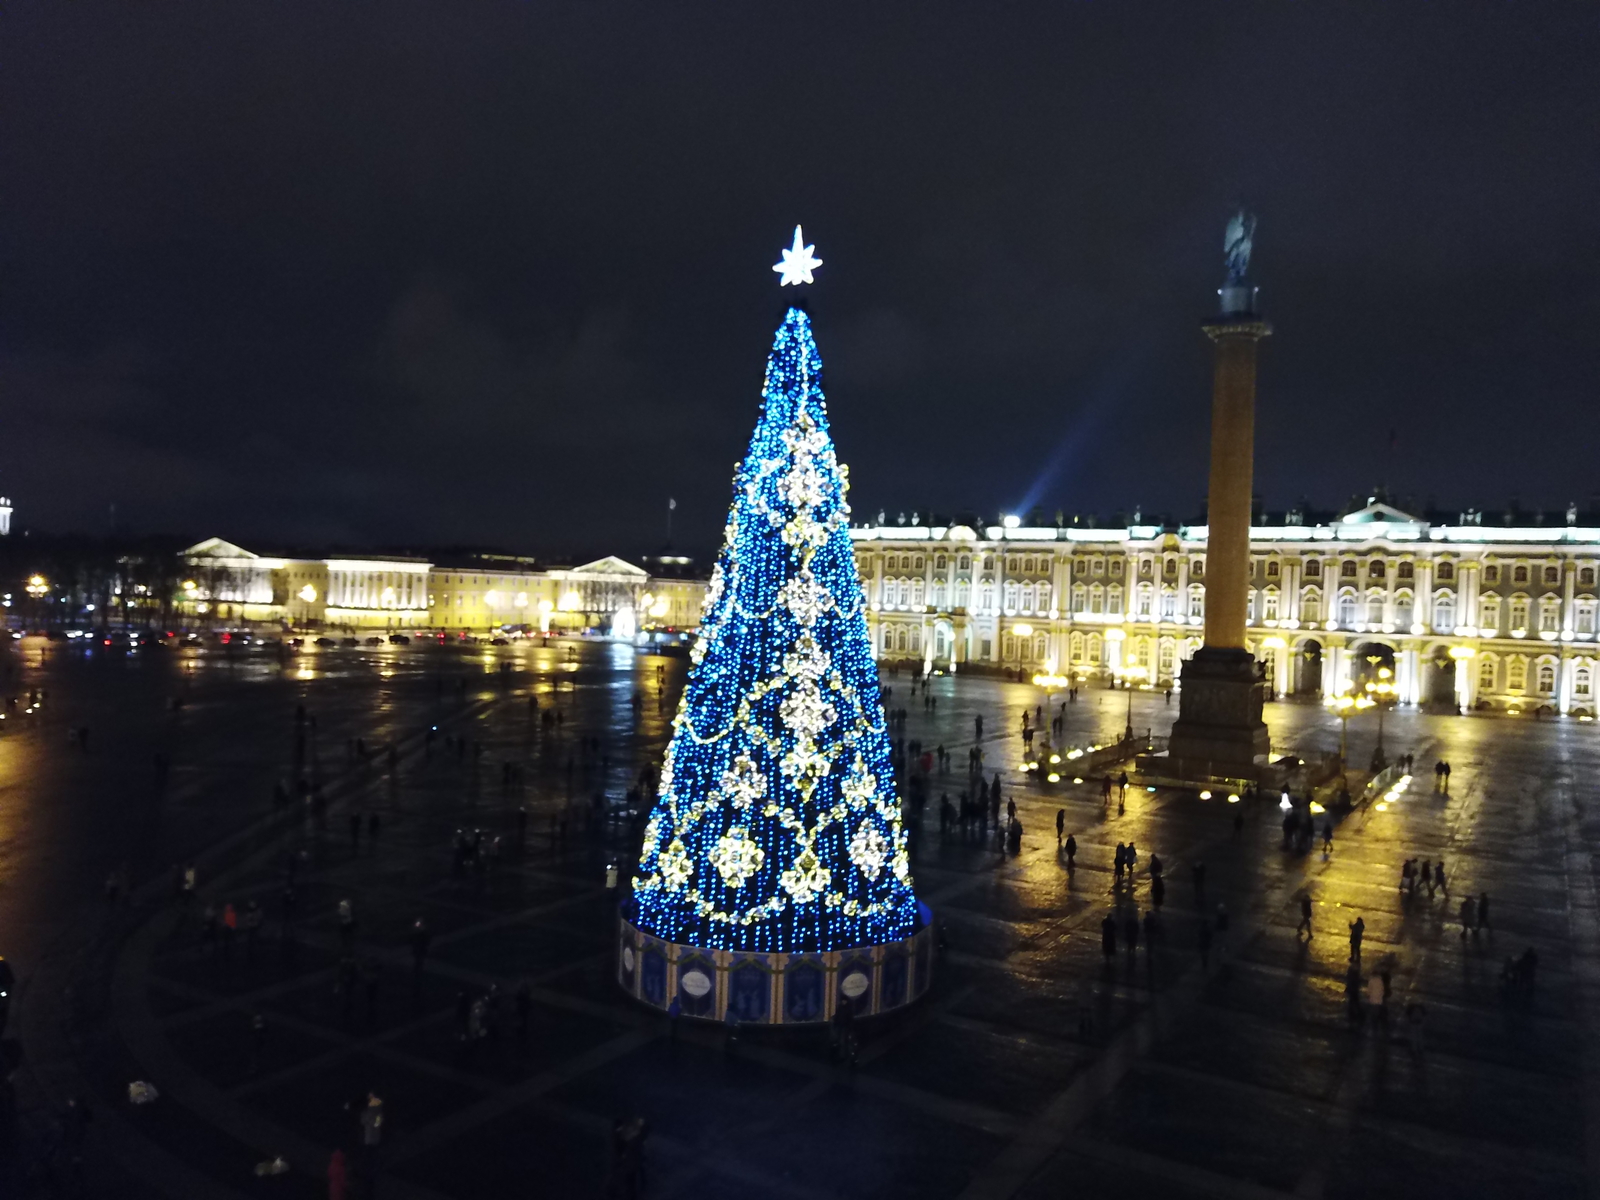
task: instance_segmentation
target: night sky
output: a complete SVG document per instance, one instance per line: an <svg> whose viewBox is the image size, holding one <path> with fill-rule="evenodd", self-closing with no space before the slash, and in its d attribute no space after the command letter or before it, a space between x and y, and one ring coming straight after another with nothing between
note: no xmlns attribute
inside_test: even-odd
<svg viewBox="0 0 1600 1200"><path fill-rule="evenodd" d="M0 485L30 529L90 531L165 531L276 546L489 544L535 553L657 551L672 496L678 547L713 549L757 409L764 359L785 300L770 267L800 221L825 264L808 292L856 514L1012 510L1197 514L1204 493L1210 347L1197 325L1214 307L1225 219L1241 199L1260 212L1253 271L1275 334L1263 350L1256 483L1268 506L1335 506L1381 482L1444 507L1562 506L1598 491L1593 415L1600 398L1600 19L1593 4L770 4L90 2L8 4L0 54Z"/></svg>

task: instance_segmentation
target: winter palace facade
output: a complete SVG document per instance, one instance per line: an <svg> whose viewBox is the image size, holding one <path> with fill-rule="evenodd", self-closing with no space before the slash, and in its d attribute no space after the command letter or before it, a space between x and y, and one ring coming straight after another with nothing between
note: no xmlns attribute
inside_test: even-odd
<svg viewBox="0 0 1600 1200"><path fill-rule="evenodd" d="M1593 716L1600 654L1596 636L1600 527L1580 525L1574 509L1558 524L1500 524L1470 512L1454 523L1434 523L1373 500L1360 509L1315 523L1289 513L1280 524L1254 527L1248 640L1278 695L1336 695L1389 668L1401 703L1545 710ZM1205 601L1206 527L1131 525L1124 528L1030 527L1010 516L998 527L873 525L852 529L875 651L882 660L915 660L932 669L959 670L966 664L1038 675L1172 687L1182 662L1200 645Z"/></svg>

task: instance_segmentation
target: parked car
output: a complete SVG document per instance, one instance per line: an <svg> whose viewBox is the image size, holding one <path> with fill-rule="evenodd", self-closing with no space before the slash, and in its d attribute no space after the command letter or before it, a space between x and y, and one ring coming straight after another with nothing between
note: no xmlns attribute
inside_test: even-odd
<svg viewBox="0 0 1600 1200"><path fill-rule="evenodd" d="M365 639L365 644L370 647L381 646L385 644L383 637L373 636Z"/></svg>
<svg viewBox="0 0 1600 1200"><path fill-rule="evenodd" d="M388 638L389 644L400 645L409 645L411 641L410 637L402 634L391 634Z"/></svg>
<svg viewBox="0 0 1600 1200"><path fill-rule="evenodd" d="M344 647L357 647L361 644L359 639L352 636L342 638L341 643Z"/></svg>
<svg viewBox="0 0 1600 1200"><path fill-rule="evenodd" d="M339 644L332 638L323 636L315 639L315 645L326 648L333 648Z"/></svg>

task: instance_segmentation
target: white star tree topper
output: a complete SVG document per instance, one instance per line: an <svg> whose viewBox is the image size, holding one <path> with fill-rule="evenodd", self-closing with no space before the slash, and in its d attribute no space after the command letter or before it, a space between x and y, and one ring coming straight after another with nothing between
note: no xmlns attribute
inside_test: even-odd
<svg viewBox="0 0 1600 1200"><path fill-rule="evenodd" d="M771 268L781 275L780 286L797 285L814 282L813 271L822 265L822 261L814 257L814 245L805 245L801 225L796 225L792 248L781 250L782 261Z"/></svg>

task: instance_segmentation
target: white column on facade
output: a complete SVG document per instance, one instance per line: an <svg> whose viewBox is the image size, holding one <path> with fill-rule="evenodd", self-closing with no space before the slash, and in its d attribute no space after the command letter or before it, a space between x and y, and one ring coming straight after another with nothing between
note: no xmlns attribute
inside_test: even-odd
<svg viewBox="0 0 1600 1200"><path fill-rule="evenodd" d="M1343 646L1325 643L1323 654L1322 687L1324 699L1338 695L1341 691L1340 680L1345 667L1346 652Z"/></svg>
<svg viewBox="0 0 1600 1200"><path fill-rule="evenodd" d="M1462 657L1455 660L1455 688L1458 707L1463 710L1470 710L1474 700L1473 693L1476 679L1475 658Z"/></svg>
<svg viewBox="0 0 1600 1200"><path fill-rule="evenodd" d="M1188 554L1180 550L1178 564L1176 588L1177 592L1174 614L1180 624L1187 624L1189 620L1189 606L1188 591L1190 567L1190 560ZM1158 607L1160 603L1160 595L1158 587L1155 600ZM1160 572L1159 563L1156 571Z"/></svg>
<svg viewBox="0 0 1600 1200"><path fill-rule="evenodd" d="M1559 662L1558 687L1558 709L1561 716L1569 715L1572 705L1573 678L1575 665L1575 660L1564 653Z"/></svg>
<svg viewBox="0 0 1600 1200"><path fill-rule="evenodd" d="M1414 621L1430 628L1432 627L1433 615L1432 607L1433 571L1431 560L1419 559L1416 565L1414 611Z"/></svg>
<svg viewBox="0 0 1600 1200"><path fill-rule="evenodd" d="M1575 625L1574 618L1574 605L1576 574L1576 564L1569 559L1564 561L1562 566L1563 577L1562 612L1560 627L1565 638L1570 638L1573 634ZM1562 711L1566 712L1565 706Z"/></svg>
<svg viewBox="0 0 1600 1200"><path fill-rule="evenodd" d="M1420 653L1415 647L1403 649L1399 657L1400 702L1414 705L1420 703Z"/></svg>
<svg viewBox="0 0 1600 1200"><path fill-rule="evenodd" d="M1288 645L1286 638L1279 638L1284 644L1274 648L1274 691L1276 699L1283 699L1288 693L1290 685L1290 668L1292 652Z"/></svg>
<svg viewBox="0 0 1600 1200"><path fill-rule="evenodd" d="M1285 558L1281 584L1283 591L1280 606L1280 617L1285 621L1298 623L1300 618L1300 602L1301 568L1299 558Z"/></svg>
<svg viewBox="0 0 1600 1200"><path fill-rule="evenodd" d="M1475 561L1462 561L1458 567L1458 600L1456 616L1457 626L1476 625L1478 602L1477 572L1479 564Z"/></svg>

